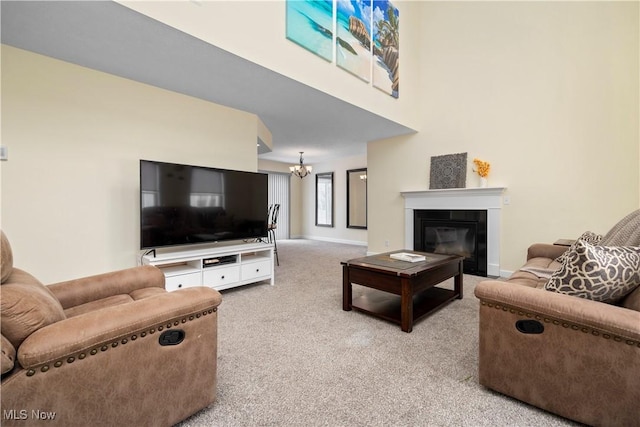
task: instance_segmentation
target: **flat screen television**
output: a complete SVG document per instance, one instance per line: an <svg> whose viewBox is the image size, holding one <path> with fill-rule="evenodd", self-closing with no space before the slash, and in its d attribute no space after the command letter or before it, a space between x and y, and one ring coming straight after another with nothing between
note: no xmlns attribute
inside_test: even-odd
<svg viewBox="0 0 640 427"><path fill-rule="evenodd" d="M140 245L142 249L234 240L244 240L265 237L267 233L268 189L268 178L266 174L186 165L144 160L140 160Z"/></svg>

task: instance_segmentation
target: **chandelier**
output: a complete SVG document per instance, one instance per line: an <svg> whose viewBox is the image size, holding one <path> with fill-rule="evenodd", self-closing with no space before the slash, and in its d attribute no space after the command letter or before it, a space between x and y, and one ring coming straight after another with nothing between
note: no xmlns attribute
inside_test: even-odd
<svg viewBox="0 0 640 427"><path fill-rule="evenodd" d="M313 167L309 166L305 166L303 163L303 158L302 156L303 152L300 152L300 161L299 165L294 165L289 168L292 174L302 179L303 178L311 173Z"/></svg>

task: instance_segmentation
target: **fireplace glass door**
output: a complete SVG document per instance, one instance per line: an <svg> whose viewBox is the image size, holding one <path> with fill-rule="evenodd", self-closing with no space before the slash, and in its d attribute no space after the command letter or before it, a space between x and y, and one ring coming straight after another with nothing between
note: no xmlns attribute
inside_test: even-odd
<svg viewBox="0 0 640 427"><path fill-rule="evenodd" d="M442 254L453 254L463 256L469 259L475 252L477 243L476 238L477 232L475 224L457 223L450 223L444 226L437 223L429 223L423 223L423 233L424 251Z"/></svg>
<svg viewBox="0 0 640 427"><path fill-rule="evenodd" d="M487 276L487 228L486 211L450 210L416 210L414 221L414 246L415 250L433 253L459 255L464 257L463 268L465 273L483 276Z"/></svg>

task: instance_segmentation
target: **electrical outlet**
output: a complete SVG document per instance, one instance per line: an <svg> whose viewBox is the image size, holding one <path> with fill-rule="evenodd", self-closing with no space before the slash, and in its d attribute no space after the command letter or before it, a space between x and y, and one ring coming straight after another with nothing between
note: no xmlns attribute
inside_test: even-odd
<svg viewBox="0 0 640 427"><path fill-rule="evenodd" d="M385 242L385 247L389 247L389 242L390 241L386 240L385 240L384 244Z"/></svg>

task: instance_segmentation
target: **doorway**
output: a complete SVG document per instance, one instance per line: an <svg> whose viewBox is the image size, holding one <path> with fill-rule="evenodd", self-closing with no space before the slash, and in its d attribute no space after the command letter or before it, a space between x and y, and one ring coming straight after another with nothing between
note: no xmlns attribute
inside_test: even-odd
<svg viewBox="0 0 640 427"><path fill-rule="evenodd" d="M275 236L277 240L290 238L290 173L267 172L268 176L268 201L269 205L274 204L280 204L277 226L275 230ZM265 209L265 215L267 213Z"/></svg>

